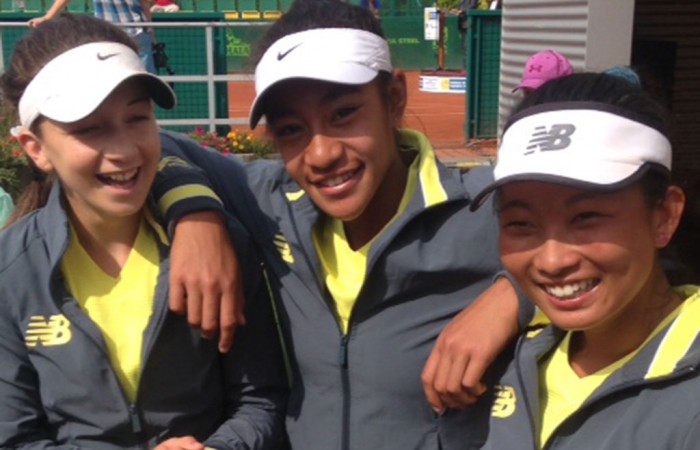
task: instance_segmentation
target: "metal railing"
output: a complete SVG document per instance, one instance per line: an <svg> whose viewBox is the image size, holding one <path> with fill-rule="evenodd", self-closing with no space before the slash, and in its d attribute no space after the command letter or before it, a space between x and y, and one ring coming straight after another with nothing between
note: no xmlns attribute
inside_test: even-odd
<svg viewBox="0 0 700 450"><path fill-rule="evenodd" d="M211 131L215 130L217 126L248 126L247 118L234 118L228 117L217 117L216 104L216 83L227 83L248 82L254 79L253 74L235 73L217 74L215 68L214 29L219 28L269 26L269 22L169 22L123 23L118 26L129 27L178 28L186 29L199 28L204 28L206 63L204 73L192 75L159 75L164 81L172 83L190 83L207 84L207 114L203 117L167 118L159 118L158 123L162 126L193 126L204 127ZM26 28L26 23L16 21L10 22L0 20L0 49L5 50L4 46L3 37L6 31L11 28ZM182 103L179 98L177 108L179 112L187 112L188 105ZM3 55L6 51L0 51L0 71L4 71L5 65ZM172 54L168 54L171 63L174 59Z"/></svg>

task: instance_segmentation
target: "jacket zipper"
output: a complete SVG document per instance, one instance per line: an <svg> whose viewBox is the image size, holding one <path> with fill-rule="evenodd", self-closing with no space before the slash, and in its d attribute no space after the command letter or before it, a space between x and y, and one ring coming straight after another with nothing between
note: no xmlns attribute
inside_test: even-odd
<svg viewBox="0 0 700 450"><path fill-rule="evenodd" d="M136 434L142 433L143 429L140 417L137 408L135 404L129 404L128 408L129 412L132 430Z"/></svg>
<svg viewBox="0 0 700 450"><path fill-rule="evenodd" d="M339 362L341 378L342 394L342 408L341 441L341 449L346 450L349 448L350 418L350 394L348 366L348 334L343 334L341 338L339 353Z"/></svg>

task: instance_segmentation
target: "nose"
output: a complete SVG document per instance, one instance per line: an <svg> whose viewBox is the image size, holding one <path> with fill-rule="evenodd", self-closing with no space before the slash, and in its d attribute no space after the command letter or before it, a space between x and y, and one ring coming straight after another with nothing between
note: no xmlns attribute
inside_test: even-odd
<svg viewBox="0 0 700 450"><path fill-rule="evenodd" d="M533 261L535 269L542 275L551 278L563 277L577 269L580 262L580 255L575 250L572 245L555 238L549 238L541 244L537 250Z"/></svg>
<svg viewBox="0 0 700 450"><path fill-rule="evenodd" d="M309 166L318 169L330 169L342 158L343 152L343 144L338 138L321 133L316 133L310 141L305 152L304 157L305 163Z"/></svg>
<svg viewBox="0 0 700 450"><path fill-rule="evenodd" d="M120 127L115 127L106 134L101 150L104 156L109 159L116 161L121 160L127 160L139 154L139 148L138 141L133 134L127 130Z"/></svg>

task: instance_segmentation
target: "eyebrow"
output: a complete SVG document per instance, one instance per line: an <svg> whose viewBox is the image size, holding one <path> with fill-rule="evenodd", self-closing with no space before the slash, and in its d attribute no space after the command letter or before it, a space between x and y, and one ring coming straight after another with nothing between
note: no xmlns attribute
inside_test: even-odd
<svg viewBox="0 0 700 450"><path fill-rule="evenodd" d="M607 192L583 191L566 200L565 206L569 207L586 200L597 198L604 198ZM497 206L496 211L499 213L505 210L512 209L531 209L530 204L524 200L516 199L515 200L511 200L502 205Z"/></svg>

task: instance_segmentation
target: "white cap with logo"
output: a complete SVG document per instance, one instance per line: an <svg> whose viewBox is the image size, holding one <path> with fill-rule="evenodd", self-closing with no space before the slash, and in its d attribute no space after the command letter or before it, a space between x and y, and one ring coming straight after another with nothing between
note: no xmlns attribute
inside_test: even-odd
<svg viewBox="0 0 700 450"><path fill-rule="evenodd" d="M22 129L28 129L40 115L59 122L70 123L83 119L93 112L121 83L135 76L142 77L147 84L149 94L158 105L167 109L175 107L176 97L169 85L157 76L146 71L138 54L128 46L114 42L93 42L73 48L59 55L47 63L37 74L28 85L19 102L19 113L20 125L13 128L12 133L16 135Z"/></svg>
<svg viewBox="0 0 700 450"><path fill-rule="evenodd" d="M390 59L390 54L388 42L377 34L364 30L345 28L323 28L304 31L285 36L274 42L265 52L256 68L255 75L256 97L251 108L250 125L253 129L265 113L265 95L271 87L282 81L297 78L317 80L343 84L360 85L372 81L380 71L392 72L393 68Z"/></svg>
<svg viewBox="0 0 700 450"><path fill-rule="evenodd" d="M475 197L470 208L474 210L481 206L490 192L505 184L517 181L543 181L588 189L609 190L619 189L636 180L650 169L658 169L667 173L671 170L671 143L663 133L652 126L644 123L625 110L606 104L594 102L569 102L537 105L517 113L508 121L499 149L494 175L495 180Z"/></svg>

